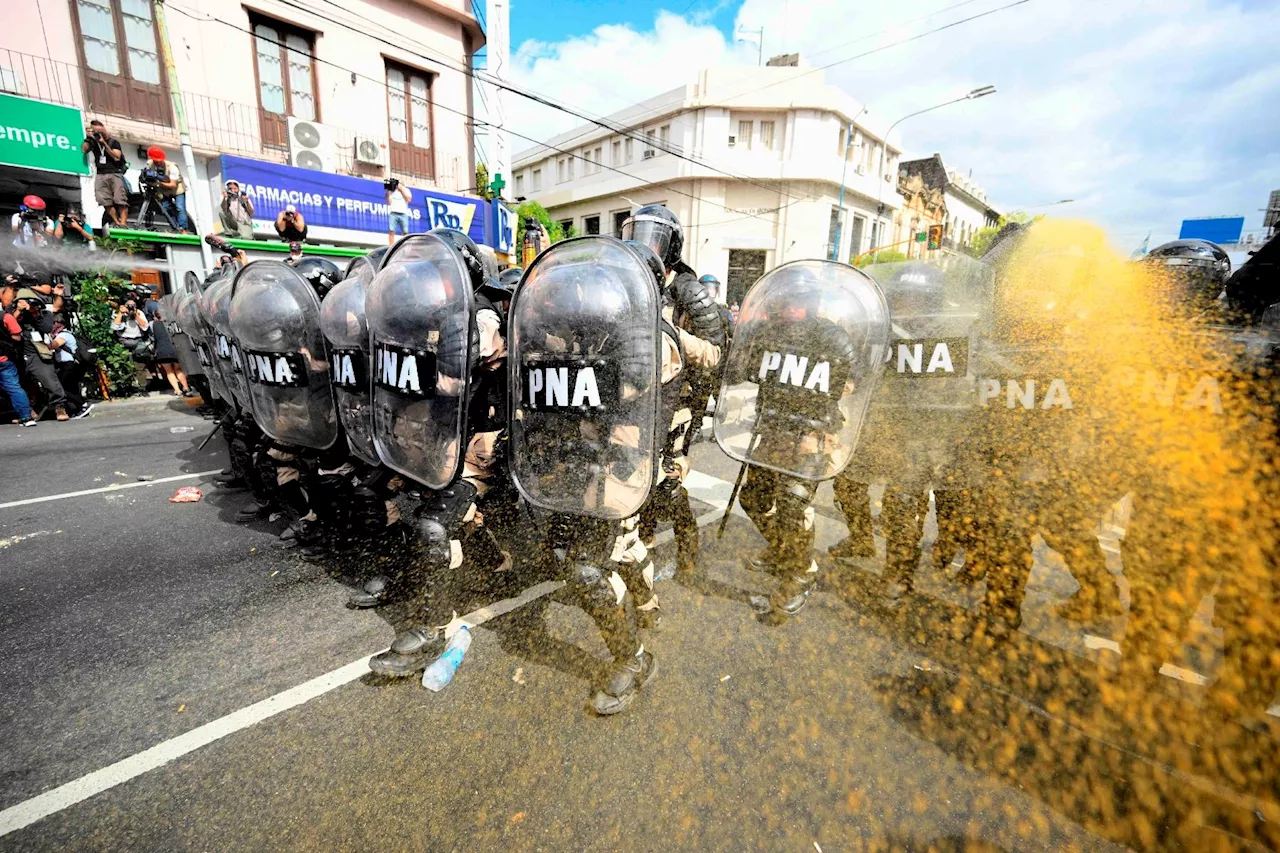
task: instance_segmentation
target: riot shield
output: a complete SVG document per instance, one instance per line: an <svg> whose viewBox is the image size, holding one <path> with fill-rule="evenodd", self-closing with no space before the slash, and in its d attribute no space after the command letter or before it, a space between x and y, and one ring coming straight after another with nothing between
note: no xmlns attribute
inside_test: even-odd
<svg viewBox="0 0 1280 853"><path fill-rule="evenodd" d="M718 398L713 432L722 449L735 460L816 482L836 476L848 465L858 442L867 409L883 369L889 334L889 310L879 286L870 277L853 267L830 261L795 261L777 268L756 281L743 301Z"/></svg>
<svg viewBox="0 0 1280 853"><path fill-rule="evenodd" d="M338 422L330 383L329 360L320 326L320 302L312 286L291 267L274 261L256 261L245 266L235 277L229 315L232 334L239 345L254 418L264 432L277 441L323 450L331 447L338 437Z"/></svg>
<svg viewBox="0 0 1280 853"><path fill-rule="evenodd" d="M239 345L235 339L231 326L229 313L233 292L233 279L224 277L209 285L202 296L201 303L212 330L214 359L234 399L239 406L252 412L252 403Z"/></svg>
<svg viewBox="0 0 1280 853"><path fill-rule="evenodd" d="M358 272L350 275L331 290L322 301L320 324L329 346L333 391L339 417L346 432L349 446L354 454L369 464L378 464L379 460L373 439L373 415L370 385L369 335L366 314L366 296L373 276ZM372 267L366 263L361 269L372 271Z"/></svg>
<svg viewBox="0 0 1280 853"><path fill-rule="evenodd" d="M471 374L478 356L472 320L473 304L470 281L459 255L436 235L422 234L403 238L387 256L367 295L365 305L370 341L374 422L373 442L379 459L389 467L433 489L442 489L454 481L461 471L466 441L466 414Z"/></svg>
<svg viewBox="0 0 1280 853"><path fill-rule="evenodd" d="M984 331L990 327L992 307L992 274L990 268L973 258L956 255L929 260L870 265L863 270L880 285L890 310L890 337L883 374L869 408L863 434L848 470L859 483L890 483L903 488L953 488L974 483L981 470L968 455L969 440L978 416L977 377L987 372L981 351Z"/></svg>
<svg viewBox="0 0 1280 853"><path fill-rule="evenodd" d="M508 365L511 394L511 473L520 493L535 506L555 512L612 519L627 518L640 509L653 485L659 444L658 409L662 357L659 342L660 297L652 273L631 249L615 238L594 236L561 242L542 253L527 270L512 299L508 325Z"/></svg>
<svg viewBox="0 0 1280 853"><path fill-rule="evenodd" d="M234 398L215 353L216 336L209 317L204 308L202 292L198 284L193 289L189 289L180 307L180 320L188 331L196 350L196 355L208 379L212 391L217 398L231 404Z"/></svg>
<svg viewBox="0 0 1280 853"><path fill-rule="evenodd" d="M162 302L163 316L183 370L188 377L203 375L204 369L199 359L193 338L181 322L181 307L190 289L189 284L185 281L183 287L173 294L168 294ZM189 270L186 279L195 278L195 274Z"/></svg>

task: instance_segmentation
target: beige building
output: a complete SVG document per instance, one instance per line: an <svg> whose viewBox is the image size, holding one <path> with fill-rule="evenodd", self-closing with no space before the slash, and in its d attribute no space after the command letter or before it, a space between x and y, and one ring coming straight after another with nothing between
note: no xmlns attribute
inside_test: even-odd
<svg viewBox="0 0 1280 853"><path fill-rule="evenodd" d="M587 124L516 155L509 193L541 202L555 219L581 233L619 234L623 220L638 206L661 202L678 215L686 229L685 259L701 274L713 273L727 283L726 301L740 300L747 287L766 270L790 260L835 257L846 260L876 244L902 198L893 190L900 150L882 139L887 123L867 113L865 106L824 81L822 71L793 67L703 69L694 81L610 116L605 122L618 131ZM884 217L877 218L878 201L885 203Z"/></svg>

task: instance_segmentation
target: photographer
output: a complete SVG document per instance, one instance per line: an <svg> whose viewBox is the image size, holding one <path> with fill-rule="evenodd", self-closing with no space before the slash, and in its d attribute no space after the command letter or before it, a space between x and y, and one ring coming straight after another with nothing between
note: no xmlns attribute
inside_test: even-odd
<svg viewBox="0 0 1280 853"><path fill-rule="evenodd" d="M56 320L53 324L53 335L52 346L54 353L54 366L69 404L76 413L73 418L87 417L94 405L86 403L83 395L82 382L87 367L77 354L79 343L72 331Z"/></svg>
<svg viewBox="0 0 1280 853"><path fill-rule="evenodd" d="M121 304L117 306L112 322L112 328L119 343L133 354L134 361L150 367L155 355L155 345L150 329L150 323L143 310L136 293L131 292Z"/></svg>
<svg viewBox="0 0 1280 853"><path fill-rule="evenodd" d="M91 121L81 147L82 151L91 154L95 167L95 201L104 208L113 225L123 228L127 227L128 209L128 198L124 175L128 165L119 142L111 136L102 122L96 119ZM102 225L106 227L108 221L104 218Z"/></svg>
<svg viewBox="0 0 1280 853"><path fill-rule="evenodd" d="M157 146L153 146L148 149L148 159L140 177L144 192L154 193L154 197L173 220L181 233L189 233L188 219L185 200L186 188L178 166L174 163L167 161L165 152Z"/></svg>
<svg viewBox="0 0 1280 853"><path fill-rule="evenodd" d="M17 288L13 282L7 279L0 283L0 378L0 394L8 398L11 407L24 427L30 427L38 424L32 416L29 398L21 384L17 363L22 353L22 330L16 318L9 310L15 300Z"/></svg>
<svg viewBox="0 0 1280 853"><path fill-rule="evenodd" d="M401 184L398 179L391 177L384 180L384 187L389 210L388 244L393 245L397 232L402 235L409 233L409 204L411 200L411 194L409 189Z"/></svg>
<svg viewBox="0 0 1280 853"><path fill-rule="evenodd" d="M277 217L275 223L275 228L280 239L285 242L302 242L306 240L307 228L304 218L297 210L295 205L289 203Z"/></svg>
<svg viewBox="0 0 1280 853"><path fill-rule="evenodd" d="M26 195L18 212L11 217L11 230L15 235L12 245L30 247L43 247L47 245L51 236L55 233L54 225L46 216L46 205L43 199L35 195Z"/></svg>
<svg viewBox="0 0 1280 853"><path fill-rule="evenodd" d="M22 288L17 292L16 301L17 310L15 315L22 330L25 363L28 375L33 377L46 394L46 404L54 409L57 420L64 421L70 419L67 409L67 395L54 366L54 320L52 315L46 311L43 297L30 288ZM88 413L83 407L75 412L75 417L81 417Z"/></svg>
<svg viewBox="0 0 1280 853"><path fill-rule="evenodd" d="M53 233L55 238L62 242L64 246L73 247L86 247L90 251L96 250L96 246L91 227L87 225L82 212L77 209L72 209L67 212L59 215Z"/></svg>
<svg viewBox="0 0 1280 853"><path fill-rule="evenodd" d="M241 239L253 239L253 218L255 210L251 200L240 191L240 186L236 180L227 180L224 185L220 209L220 217L224 232L231 236L237 236Z"/></svg>

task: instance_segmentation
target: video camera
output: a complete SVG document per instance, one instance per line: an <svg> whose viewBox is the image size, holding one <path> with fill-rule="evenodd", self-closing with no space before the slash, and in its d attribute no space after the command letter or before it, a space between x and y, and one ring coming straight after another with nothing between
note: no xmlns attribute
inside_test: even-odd
<svg viewBox="0 0 1280 853"><path fill-rule="evenodd" d="M394 177L389 177L384 180L383 184L386 191L393 192L399 187L400 181Z"/></svg>
<svg viewBox="0 0 1280 853"><path fill-rule="evenodd" d="M167 180L167 176L164 170L157 167L153 166L142 169L139 175L139 182L144 192L151 193L158 193L160 190L160 184Z"/></svg>

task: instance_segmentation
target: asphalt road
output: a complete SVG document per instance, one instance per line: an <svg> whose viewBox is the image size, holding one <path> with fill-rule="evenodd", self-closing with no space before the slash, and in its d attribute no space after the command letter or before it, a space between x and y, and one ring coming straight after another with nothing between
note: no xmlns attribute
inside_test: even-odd
<svg viewBox="0 0 1280 853"><path fill-rule="evenodd" d="M1192 820L1191 838L1243 845L1280 819L1273 788L1201 758L1205 745L1175 740L1185 761L1169 759L1159 733L1093 712L1114 655L1106 640L1053 617L1049 608L1076 588L1055 555L1040 546L1019 636L997 648L966 639L977 594L927 566L906 615L879 611L875 560L856 570L831 570L802 617L776 628L754 619L746 600L772 583L739 564L763 544L749 522L735 515L721 540L705 525L698 581L659 583L666 625L645 638L661 664L657 677L624 716L598 720L586 710L590 682L606 652L588 617L549 594L484 623L452 685L433 695L414 679L386 684L366 675L361 659L384 648L412 613L346 610L352 567L304 562L278 544L279 522L242 525L231 518L248 496L215 490L200 474L225 464L221 438L196 451L211 425L177 401L168 407L106 407L83 421L0 431L0 816L0 850L548 850L1094 850L1162 845L1166 828ZM470 613L548 579L517 576L439 587L432 611ZM706 520L725 502L736 468L709 442L694 448L696 512ZM1274 736L1215 719L1203 728L1232 741L1246 761L1276 767ZM1149 694L1162 717L1197 718L1198 679L1184 672ZM827 486L819 493L819 545L823 549L844 534ZM1187 659L1212 665L1212 631L1203 619ZM203 502L174 505L166 499L183 484L206 489Z"/></svg>

